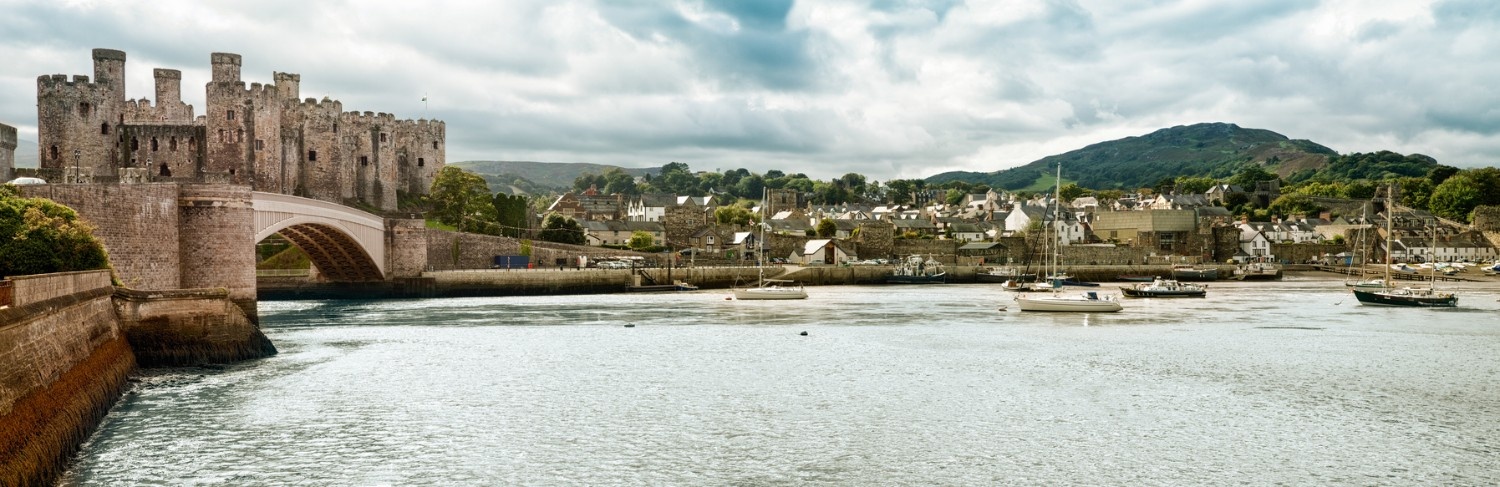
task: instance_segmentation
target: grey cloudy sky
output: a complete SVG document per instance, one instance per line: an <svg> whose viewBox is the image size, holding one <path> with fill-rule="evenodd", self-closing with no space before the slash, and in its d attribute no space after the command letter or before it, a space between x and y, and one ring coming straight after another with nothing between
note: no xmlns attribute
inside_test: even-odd
<svg viewBox="0 0 1500 487"><path fill-rule="evenodd" d="M402 118L437 118L448 122L448 160L522 160L601 163L643 168L677 160L699 170L780 169L824 179L855 171L879 180L926 176L949 170L994 171L1098 142L1183 124L1223 121L1313 140L1343 152L1386 150L1423 153L1460 168L1500 164L1500 2L1489 0L1061 0L671 1L517 0L473 2L413 2L262 0L253 2L173 1L0 0L0 121L20 127L22 139L35 140L35 78L43 74L91 74L90 48L105 47L128 51L128 98L152 97L151 67L182 69L184 98L201 114L210 52L242 53L245 81L270 83L272 70L302 74L302 96L339 98L347 110L391 112Z"/></svg>

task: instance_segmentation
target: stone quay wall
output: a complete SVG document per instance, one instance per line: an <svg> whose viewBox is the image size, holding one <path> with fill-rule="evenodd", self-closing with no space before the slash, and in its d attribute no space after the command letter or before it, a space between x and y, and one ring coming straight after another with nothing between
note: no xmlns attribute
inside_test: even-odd
<svg viewBox="0 0 1500 487"><path fill-rule="evenodd" d="M556 267L557 259L566 259L569 266L574 266L580 256L593 259L623 256L638 256L650 259L659 259L660 255L597 247L562 244L537 240L525 240L508 237L426 229L426 266L429 271L476 269L489 269L493 264L494 256L509 255L523 255L523 247L530 247L526 251L535 268Z"/></svg>
<svg viewBox="0 0 1500 487"><path fill-rule="evenodd" d="M233 301L228 291L221 288L207 289L152 291L115 290L113 301L125 335L140 364L144 366L184 366L205 363L222 363L269 356L277 352L273 344Z"/></svg>
<svg viewBox="0 0 1500 487"><path fill-rule="evenodd" d="M137 363L116 319L108 271L85 272L14 277L16 305L0 309L0 485L49 485L61 472L66 460L89 435L125 387L127 376Z"/></svg>

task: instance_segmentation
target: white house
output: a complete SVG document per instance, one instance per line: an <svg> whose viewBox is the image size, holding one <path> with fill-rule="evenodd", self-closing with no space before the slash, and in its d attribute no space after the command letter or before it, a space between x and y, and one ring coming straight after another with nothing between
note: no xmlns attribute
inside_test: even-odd
<svg viewBox="0 0 1500 487"><path fill-rule="evenodd" d="M1270 250L1271 241L1267 238L1265 234L1250 224L1241 223L1238 227L1240 231L1240 247L1242 255L1235 255L1236 259L1241 261L1256 260L1265 260L1274 258Z"/></svg>
<svg viewBox="0 0 1500 487"><path fill-rule="evenodd" d="M803 249L799 252L794 251L789 257L789 262L805 265L824 264L831 265L851 259L849 255L839 247L833 239L815 239L806 242Z"/></svg>

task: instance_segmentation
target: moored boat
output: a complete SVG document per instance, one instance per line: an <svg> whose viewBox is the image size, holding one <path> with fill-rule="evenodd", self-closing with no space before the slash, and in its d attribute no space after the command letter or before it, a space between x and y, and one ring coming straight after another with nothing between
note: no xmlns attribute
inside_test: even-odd
<svg viewBox="0 0 1500 487"><path fill-rule="evenodd" d="M1216 268L1207 268L1190 265L1173 265L1171 271L1173 279L1179 281L1213 281L1218 279L1219 270Z"/></svg>
<svg viewBox="0 0 1500 487"><path fill-rule="evenodd" d="M1034 273L1025 273L1013 268L992 267L988 271L976 273L976 281L983 283L1003 283L1008 281L1027 282L1034 282L1038 276Z"/></svg>
<svg viewBox="0 0 1500 487"><path fill-rule="evenodd" d="M940 262L932 259L925 259L919 255L912 255L898 265L891 275L887 277L886 282L893 284L940 284L946 282L946 274Z"/></svg>
<svg viewBox="0 0 1500 487"><path fill-rule="evenodd" d="M1098 292L1091 291L1075 295L1064 295L1055 292L1046 296L1019 296L1015 299L1021 311L1054 312L1117 312L1123 309L1119 301L1107 295L1101 296Z"/></svg>
<svg viewBox="0 0 1500 487"><path fill-rule="evenodd" d="M1268 262L1255 262L1246 264L1235 270L1234 275L1234 279L1243 281L1248 280L1276 280L1282 278L1282 269L1278 265Z"/></svg>
<svg viewBox="0 0 1500 487"><path fill-rule="evenodd" d="M1370 290L1355 288L1353 292L1357 300L1363 305L1413 307L1455 307L1457 303L1457 296L1450 292L1443 292L1428 288L1418 288L1407 287L1403 288L1391 288L1376 290Z"/></svg>
<svg viewBox="0 0 1500 487"><path fill-rule="evenodd" d="M1157 297L1165 298L1174 297L1206 297L1206 286L1193 283L1185 283L1170 279L1158 278L1149 283L1141 283L1131 286L1121 286L1123 296L1152 298Z"/></svg>
<svg viewBox="0 0 1500 487"><path fill-rule="evenodd" d="M803 286L795 281L775 279L763 279L758 286L754 287L733 289L733 294L736 300L779 300L806 299L808 296Z"/></svg>

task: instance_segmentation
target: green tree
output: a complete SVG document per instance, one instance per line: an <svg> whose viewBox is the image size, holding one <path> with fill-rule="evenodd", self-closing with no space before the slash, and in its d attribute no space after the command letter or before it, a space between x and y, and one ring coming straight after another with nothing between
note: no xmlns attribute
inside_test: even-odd
<svg viewBox="0 0 1500 487"><path fill-rule="evenodd" d="M1432 191L1429 201L1429 209L1432 213L1445 218L1467 222L1473 209L1480 204L1482 199L1480 184L1466 174L1457 174L1448 177Z"/></svg>
<svg viewBox="0 0 1500 487"><path fill-rule="evenodd" d="M542 229L538 233L537 238L541 240L559 243L580 245L584 244L585 239L581 225L573 219L557 214L552 214L547 216Z"/></svg>
<svg viewBox="0 0 1500 487"><path fill-rule="evenodd" d="M1289 193L1279 197L1271 204L1270 209L1271 213L1283 215L1315 213L1324 209L1312 202L1312 198L1306 194L1302 193Z"/></svg>
<svg viewBox="0 0 1500 487"><path fill-rule="evenodd" d="M715 221L720 224L747 225L754 219L754 214L748 209L741 206L725 205L717 208L714 212Z"/></svg>
<svg viewBox="0 0 1500 487"><path fill-rule="evenodd" d="M92 234L94 227L79 218L72 209L49 200L38 198L23 198L11 185L0 185L0 277L9 276L100 269L109 268L108 256L102 245Z"/></svg>
<svg viewBox="0 0 1500 487"><path fill-rule="evenodd" d="M430 210L429 217L441 223L459 228L462 231L478 231L491 226L495 221L494 206L487 185L482 177L454 166L444 166L436 176L431 190L426 197Z"/></svg>
<svg viewBox="0 0 1500 487"><path fill-rule="evenodd" d="M944 197L944 203L951 205L958 205L962 203L967 194L966 192L956 188L947 191Z"/></svg>
<svg viewBox="0 0 1500 487"><path fill-rule="evenodd" d="M886 186L890 189L889 194L890 202L894 204L905 204L910 202L912 194L915 189L914 181L906 179L895 179L886 181Z"/></svg>
<svg viewBox="0 0 1500 487"><path fill-rule="evenodd" d="M1230 183L1239 186L1247 191L1254 191L1258 182L1263 181L1269 181L1279 179L1276 175L1267 171L1258 164L1251 163L1247 163L1240 171L1230 178Z"/></svg>
<svg viewBox="0 0 1500 487"><path fill-rule="evenodd" d="M586 172L575 178L573 185L573 189L578 192L582 192L587 190L591 187L598 189L606 188L608 181L604 175L597 175Z"/></svg>
<svg viewBox="0 0 1500 487"><path fill-rule="evenodd" d="M1175 179L1175 191L1179 194L1200 194L1204 193L1217 184L1217 180L1210 177L1181 176Z"/></svg>
<svg viewBox="0 0 1500 487"><path fill-rule="evenodd" d="M1064 202L1069 202L1085 194L1086 190L1075 183L1069 183L1062 186L1059 191L1059 196Z"/></svg>
<svg viewBox="0 0 1500 487"><path fill-rule="evenodd" d="M619 168L611 168L603 174L606 183L600 187L605 194L622 194L635 195L641 192L635 181L634 177Z"/></svg>
<svg viewBox="0 0 1500 487"><path fill-rule="evenodd" d="M628 245L632 250L642 251L655 246L655 240L652 234L648 232L639 230L632 233L632 235L628 241Z"/></svg>
<svg viewBox="0 0 1500 487"><path fill-rule="evenodd" d="M500 228L501 235L515 238L524 236L530 229L530 200L523 195L507 195L503 193L497 193L492 197L492 202L496 216L496 221Z"/></svg>
<svg viewBox="0 0 1500 487"><path fill-rule="evenodd" d="M831 238L837 233L837 227L834 221L830 219L825 218L820 220L816 227L817 236L824 238Z"/></svg>

